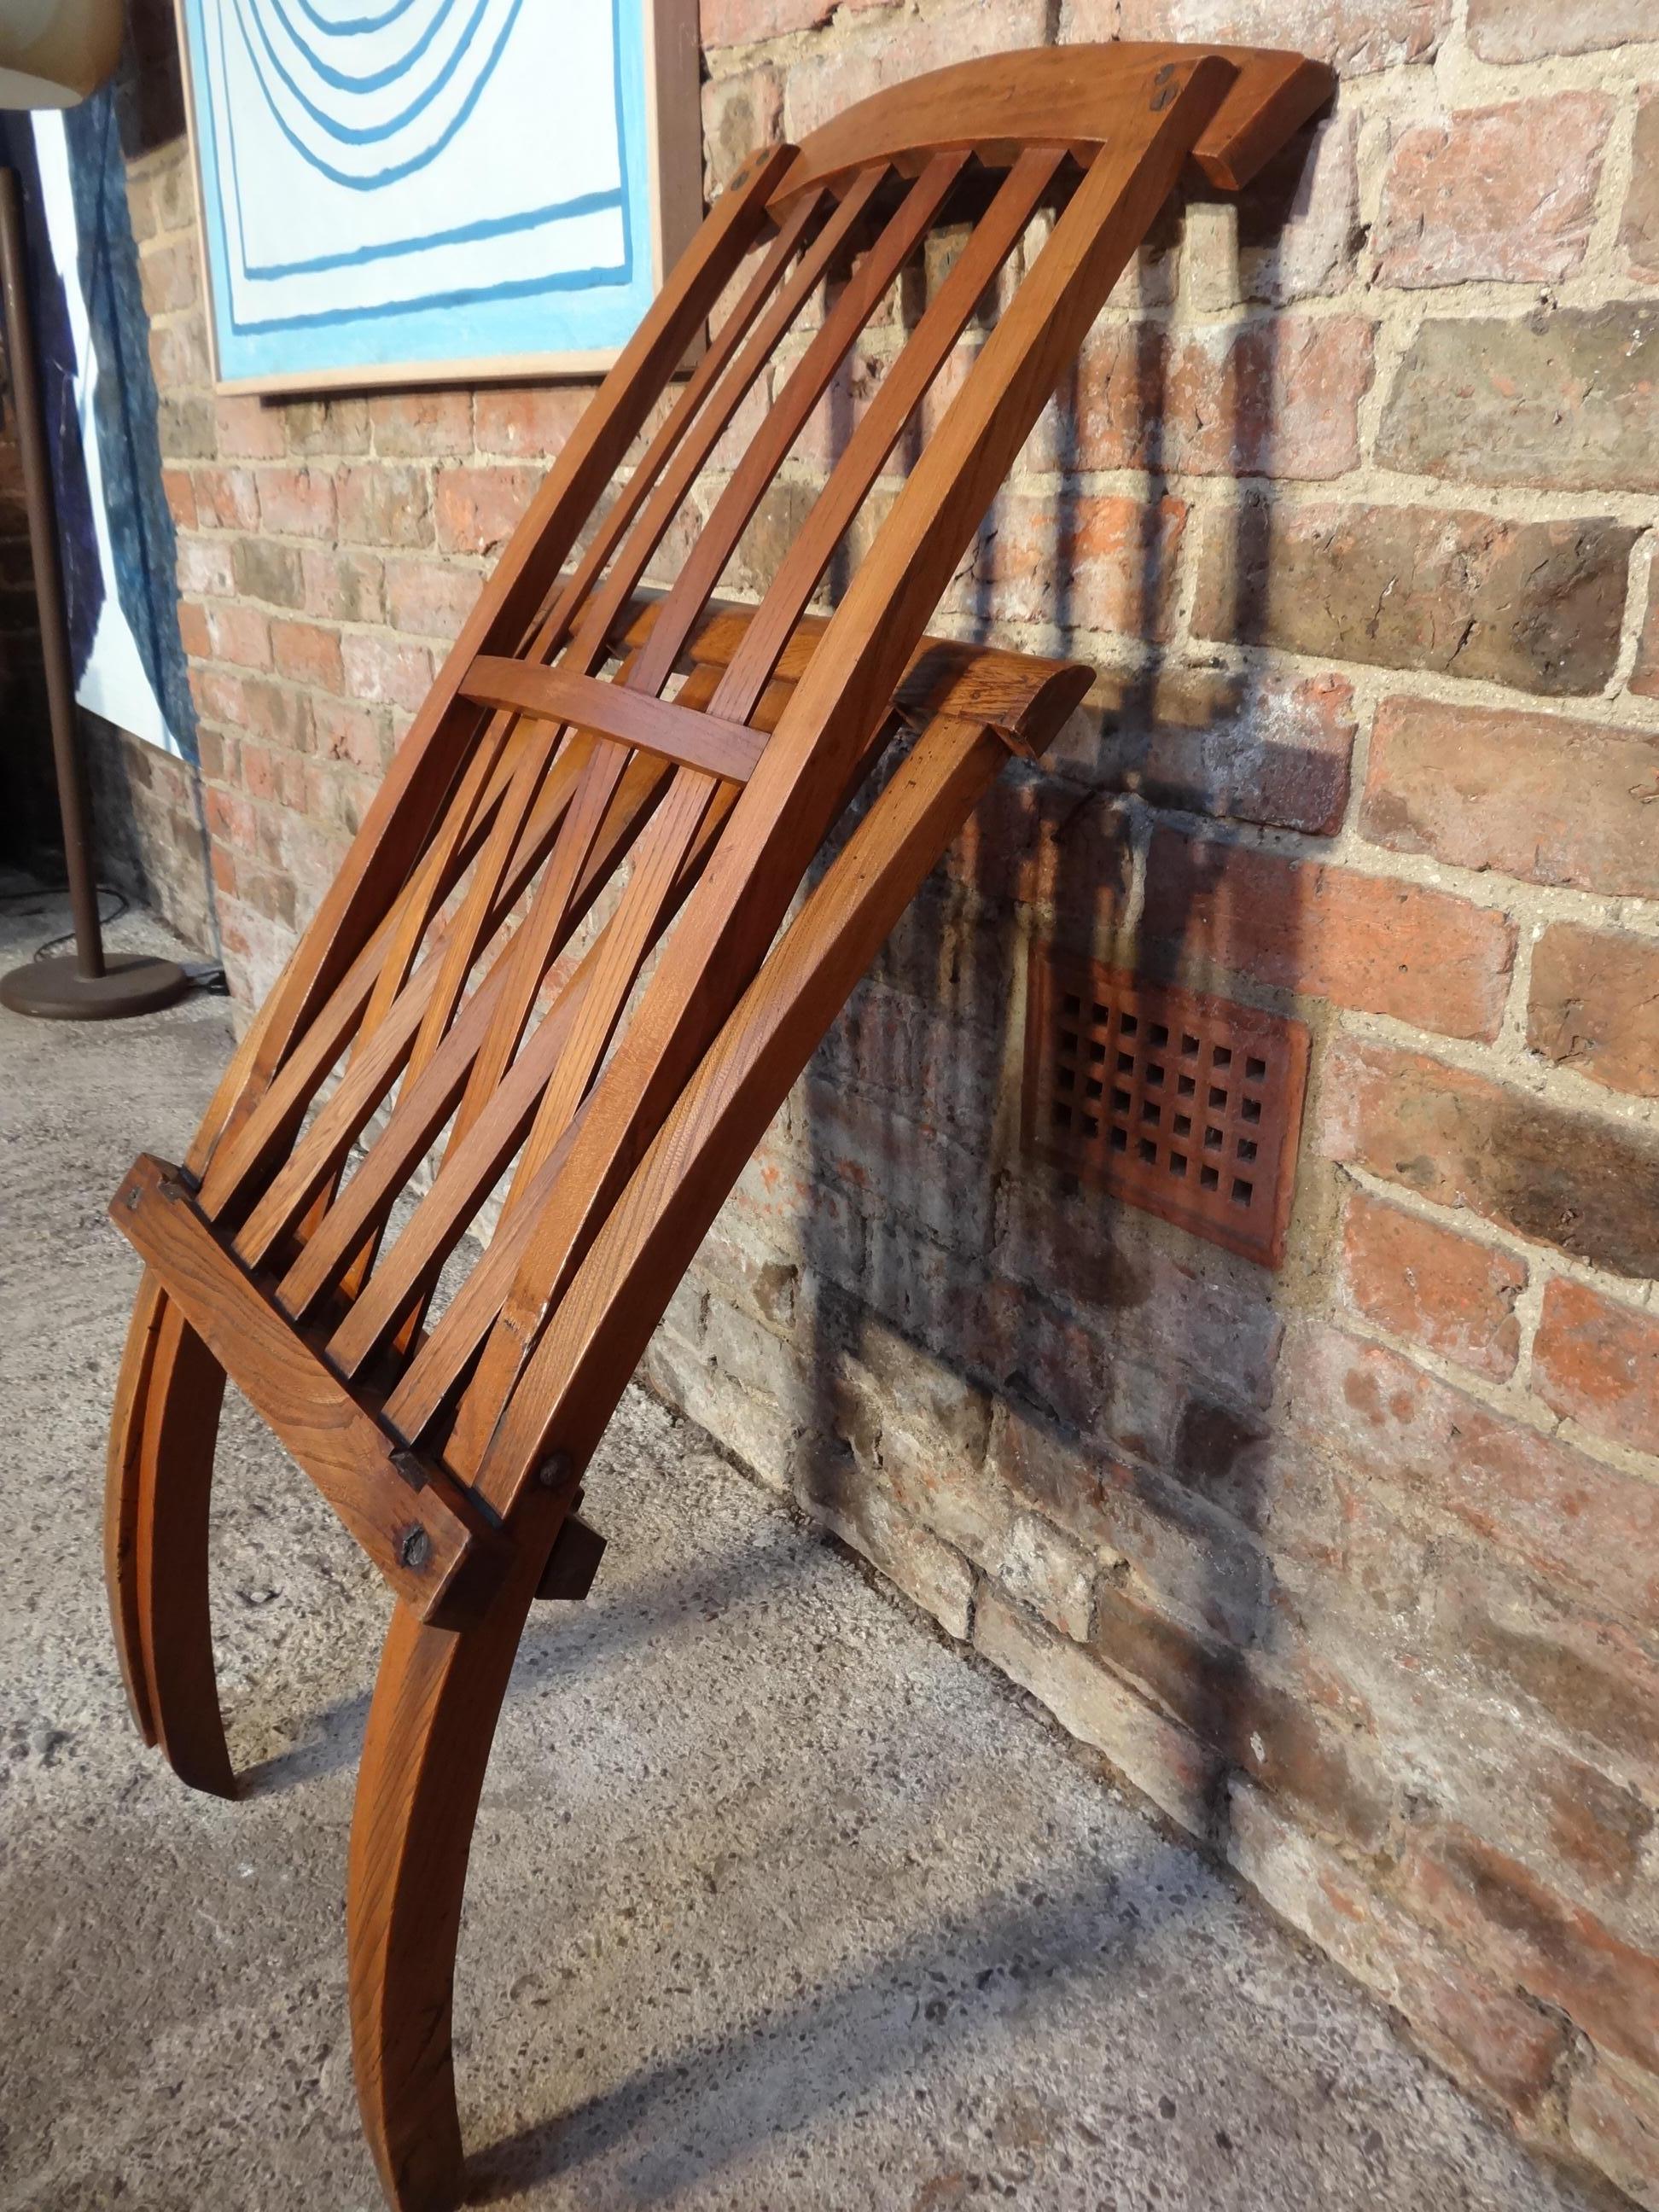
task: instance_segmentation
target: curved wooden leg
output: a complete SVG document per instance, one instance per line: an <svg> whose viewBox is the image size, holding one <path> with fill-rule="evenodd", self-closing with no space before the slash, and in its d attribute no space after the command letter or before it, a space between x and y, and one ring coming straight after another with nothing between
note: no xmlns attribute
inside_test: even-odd
<svg viewBox="0 0 1659 2212"><path fill-rule="evenodd" d="M356 1799L348 1886L348 1948L355 2067L362 2120L389 2202L399 2212L451 2212L462 2190L462 2152L453 2084L451 2014L455 1954L471 1839L495 1728L542 1562L520 1556L481 1623L460 1632L431 1628L403 1602L393 1613L369 1715Z"/></svg>
<svg viewBox="0 0 1659 2212"><path fill-rule="evenodd" d="M106 1571L116 1640L136 1719L148 1742L159 1743L180 1779L209 1793L232 1797L235 1788L219 1710L211 1644L207 1566L208 1511L225 1375L155 1279L148 1274L140 1291L126 1348L112 1429L106 1510Z"/></svg>
<svg viewBox="0 0 1659 2212"><path fill-rule="evenodd" d="M166 1299L158 1278L147 1269L141 1281L125 1343L112 1416L106 1466L104 1527L105 1578L113 1635L134 1723L148 1746L157 1741L139 1621L137 1556L143 1437L156 1335Z"/></svg>

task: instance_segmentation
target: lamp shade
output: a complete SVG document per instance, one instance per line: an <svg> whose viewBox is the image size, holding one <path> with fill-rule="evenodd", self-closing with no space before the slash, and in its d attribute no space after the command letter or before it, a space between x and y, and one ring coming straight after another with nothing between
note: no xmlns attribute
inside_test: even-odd
<svg viewBox="0 0 1659 2212"><path fill-rule="evenodd" d="M0 108L67 107L79 101L112 75L119 55L123 26L122 0L0 0Z"/></svg>

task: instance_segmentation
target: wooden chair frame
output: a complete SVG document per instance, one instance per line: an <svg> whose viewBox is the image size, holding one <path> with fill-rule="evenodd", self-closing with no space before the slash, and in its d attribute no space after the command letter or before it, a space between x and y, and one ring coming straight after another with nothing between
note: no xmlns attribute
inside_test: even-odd
<svg viewBox="0 0 1659 2212"><path fill-rule="evenodd" d="M585 1593L602 1546L575 1515L583 1471L672 1292L748 1157L845 999L1011 750L1039 754L1090 684L1087 667L926 637L925 626L1040 410L1188 162L1224 189L1241 185L1328 97L1329 73L1294 54L1127 45L1045 51L969 63L878 94L795 147L761 151L719 200L534 499L400 749L335 884L240 1048L181 1168L141 1158L111 1212L147 1264L123 1364L111 1440L106 1565L116 1635L137 1723L191 1784L234 1793L213 1670L206 1571L207 1510L220 1405L228 1375L282 1437L396 1593L362 1758L348 1877L351 2014L362 2116L389 2201L400 2209L450 2206L462 2181L450 2048L451 1986L468 1850L495 1721L531 1601ZM975 227L872 397L757 605L732 608L713 596L750 520L852 347L935 228L969 209ZM834 552L1043 206L1060 212L930 434L832 616L808 612ZM776 368L775 394L663 595L642 588L648 564L759 376ZM506 1176L507 1195L484 1250L442 1314L430 1310L435 1280ZM802 900L810 869L852 807L854 826ZM709 343L684 382L677 369L714 316Z"/></svg>

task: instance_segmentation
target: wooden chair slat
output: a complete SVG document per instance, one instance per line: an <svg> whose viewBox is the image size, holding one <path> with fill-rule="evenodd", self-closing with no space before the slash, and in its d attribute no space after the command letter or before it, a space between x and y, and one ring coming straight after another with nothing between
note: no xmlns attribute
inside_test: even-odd
<svg viewBox="0 0 1659 2212"><path fill-rule="evenodd" d="M821 1035L825 1005L839 1010L929 871L1006 758L995 736L981 726L940 718L927 724L907 759L757 975L635 1172L526 1367L477 1471L477 1490L514 1511L524 1504L527 1477L556 1450L580 1466L610 1415L599 1379L606 1371L632 1372L650 1334L641 1301L628 1291L641 1279L678 1279L707 1231L714 1211L775 1114Z"/></svg>
<svg viewBox="0 0 1659 2212"><path fill-rule="evenodd" d="M1021 155L860 420L799 535L785 554L753 622L747 627L714 695L710 711L744 718L749 702L770 677L830 558L898 439L960 338L986 290L1000 272L1053 180L1063 156L1056 149L1037 147Z"/></svg>
<svg viewBox="0 0 1659 2212"><path fill-rule="evenodd" d="M409 1301L428 1285L524 1139L600 952L592 946L554 1008L534 1033L488 1108L445 1159L434 1188L422 1200L328 1344L328 1357L343 1375L356 1375L391 1335ZM567 1130L542 1144L524 1141L502 1218L489 1246L490 1257L515 1249L534 1215L540 1178L556 1176L560 1146L569 1138ZM730 789L717 793L674 894L658 921L665 927L695 881L736 797ZM457 1297L480 1315L465 1357L471 1356L494 1316L482 1266L470 1275ZM507 1281L511 1273L505 1256L498 1263Z"/></svg>
<svg viewBox="0 0 1659 2212"><path fill-rule="evenodd" d="M360 951L419 859L479 729L479 712L458 698L464 672L481 653L513 650L650 410L767 222L766 198L787 160L780 148L758 157L718 201L623 351L521 520L365 816L349 860L276 985L252 1071L252 1084L262 1086Z"/></svg>
<svg viewBox="0 0 1659 2212"><path fill-rule="evenodd" d="M355 1062L252 1212L234 1242L239 1255L251 1267L265 1261L357 1139L404 1066L402 1050L431 1006L432 994L421 988L422 970L368 1052ZM390 1138L392 1146L342 1219L352 1219L395 1157L405 1158L404 1181L460 1096L491 1031L509 981L516 939L498 946L494 961L422 1067L410 1066L397 1106L349 1188L356 1188ZM630 787L620 796L605 835L590 853L571 903L569 927L574 928L623 856L654 800L661 775L643 763ZM521 836L520 850L495 895L494 921L502 920L567 808L542 805ZM308 1304L321 1286L311 1279L328 1255L336 1265L346 1264L334 1223L335 1208L319 1226L295 1267L302 1302ZM418 1152L399 1154L405 1131L416 1126L428 1130ZM401 1183L385 1193L383 1211L357 1224L365 1234L393 1203Z"/></svg>
<svg viewBox="0 0 1659 2212"><path fill-rule="evenodd" d="M580 634L584 665L591 668L606 648L617 617L637 588L648 563L731 416L772 357L773 351L816 288L856 236L882 180L879 171L860 179L801 257L712 400L707 418L693 427L644 509L635 528L586 611ZM662 622L637 662L635 681L642 690L659 691L674 665L681 644L702 604L676 586L665 593ZM725 564L751 510L709 517L698 539L721 547L717 568Z"/></svg>
<svg viewBox="0 0 1659 2212"><path fill-rule="evenodd" d="M598 678L500 658L482 657L469 673L463 694L475 701L544 720L563 722L716 777L745 782L759 757L764 741L741 722L687 707Z"/></svg>
<svg viewBox="0 0 1659 2212"><path fill-rule="evenodd" d="M650 495L659 519L641 524L639 545L654 549L693 481L770 358L779 336L787 329L856 216L835 228L786 283L783 272L805 242L818 212L816 195L805 194L763 255L750 280L692 374L637 468L620 490L574 568L559 580L550 614L540 626L525 657L532 663L547 660L562 644ZM764 308L766 313L735 370L726 372ZM639 559L636 574L644 574L645 560Z"/></svg>

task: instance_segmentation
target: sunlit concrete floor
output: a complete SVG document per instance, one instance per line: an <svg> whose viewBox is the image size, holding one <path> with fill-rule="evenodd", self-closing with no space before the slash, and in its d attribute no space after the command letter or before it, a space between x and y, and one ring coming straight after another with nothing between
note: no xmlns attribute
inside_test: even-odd
<svg viewBox="0 0 1659 2212"><path fill-rule="evenodd" d="M538 1609L521 1653L486 1784L460 1954L457 2057L474 2201L533 2207L945 2208L994 2203L1100 2212L1582 2208L1592 2200L1545 2168L1399 2041L1384 2014L1137 1807L1013 1690L961 1655L725 1462L698 1431L631 1392L590 1479L588 1515L612 1541L589 1602ZM246 1791L234 1806L187 1793L130 1729L105 1619L99 1527L104 1431L137 1267L103 1208L137 1150L179 1158L229 1046L225 1001L203 998L131 1025L34 1024L0 1012L0 2205L7 2212L374 2208L379 2191L356 2130L345 2020L342 1893L354 1771L386 1599L331 1515L238 1401L227 1413L214 1548L216 1624L230 1741ZM0 909L0 965L64 925L62 902ZM117 926L118 945L165 941L142 917Z"/></svg>

